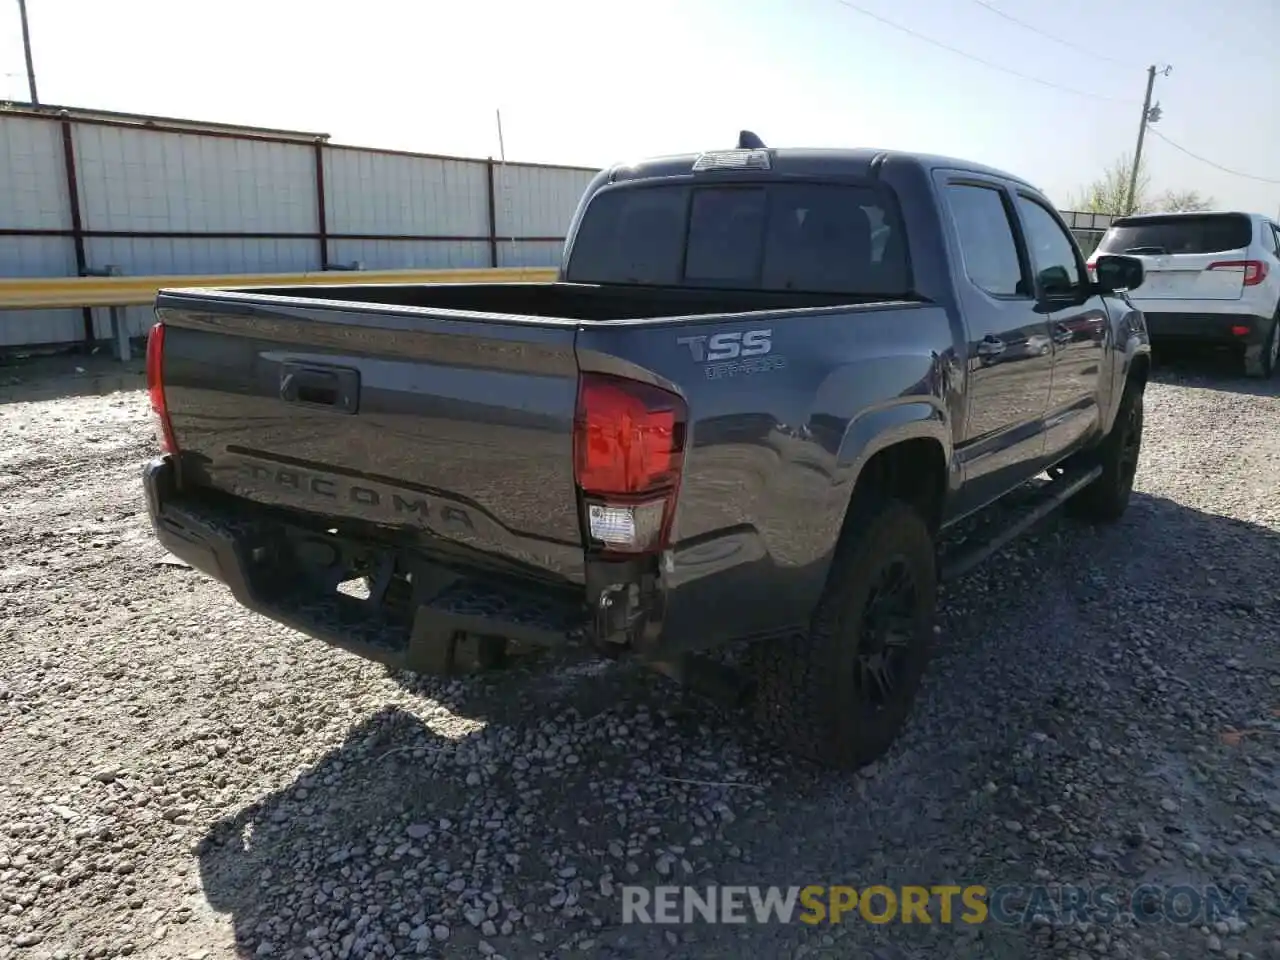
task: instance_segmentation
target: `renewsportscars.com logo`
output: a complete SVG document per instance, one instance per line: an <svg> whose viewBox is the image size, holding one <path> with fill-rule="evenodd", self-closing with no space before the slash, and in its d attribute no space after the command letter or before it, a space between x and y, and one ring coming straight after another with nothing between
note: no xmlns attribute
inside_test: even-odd
<svg viewBox="0 0 1280 960"><path fill-rule="evenodd" d="M1215 885L1204 886L1144 884L1135 888L1003 884L992 887L983 885L831 886L727 886L698 888L689 886L622 886L622 923L690 924L696 922L738 924L801 923L816 925L860 920L872 924L982 924L1023 925L1045 920L1107 924L1131 920L1138 924L1170 923L1180 925L1227 923L1228 927L1245 926L1242 918L1249 910L1248 891L1241 887L1229 891Z"/></svg>

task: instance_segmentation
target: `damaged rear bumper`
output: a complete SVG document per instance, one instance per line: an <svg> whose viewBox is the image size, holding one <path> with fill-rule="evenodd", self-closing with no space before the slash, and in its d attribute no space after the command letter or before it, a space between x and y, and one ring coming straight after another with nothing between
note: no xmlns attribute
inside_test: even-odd
<svg viewBox="0 0 1280 960"><path fill-rule="evenodd" d="M428 674L453 674L489 665L495 651L509 640L527 646L565 647L590 638L594 632L582 595L536 587L521 589L493 578L460 573L405 550L362 539L331 536L325 531L291 523L277 512L245 510L179 493L172 458L162 457L144 466L143 481L154 533L165 548L191 566L226 584L242 606L326 643L390 667ZM367 595L358 598L339 591L338 585L358 577L364 580Z"/></svg>

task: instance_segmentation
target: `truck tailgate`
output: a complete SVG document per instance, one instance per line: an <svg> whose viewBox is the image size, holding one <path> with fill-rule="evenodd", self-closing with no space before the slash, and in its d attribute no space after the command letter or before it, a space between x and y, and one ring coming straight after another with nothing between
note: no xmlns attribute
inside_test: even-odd
<svg viewBox="0 0 1280 960"><path fill-rule="evenodd" d="M550 578L580 582L585 574L573 472L572 436L577 384L573 321L464 314L410 307L370 307L228 292L165 291L157 300L157 314L166 326L163 377L184 486L207 487L263 504L300 510L335 520L362 521L427 538L438 545L502 559Z"/></svg>

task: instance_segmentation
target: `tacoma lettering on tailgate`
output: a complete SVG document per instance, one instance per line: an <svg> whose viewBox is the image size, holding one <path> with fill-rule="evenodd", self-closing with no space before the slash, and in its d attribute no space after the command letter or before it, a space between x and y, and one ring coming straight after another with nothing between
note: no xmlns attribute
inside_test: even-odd
<svg viewBox="0 0 1280 960"><path fill-rule="evenodd" d="M241 476L259 486L266 484L279 490L293 492L304 497L343 502L359 507L362 516L393 522L409 522L428 530L435 528L475 532L475 525L469 511L455 504L442 502L437 498L370 480L351 481L298 468L246 462L240 464Z"/></svg>

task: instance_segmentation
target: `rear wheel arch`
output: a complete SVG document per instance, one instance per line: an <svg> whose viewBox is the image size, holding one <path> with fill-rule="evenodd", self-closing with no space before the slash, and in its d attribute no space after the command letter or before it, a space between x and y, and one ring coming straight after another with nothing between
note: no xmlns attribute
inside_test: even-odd
<svg viewBox="0 0 1280 960"><path fill-rule="evenodd" d="M936 532L941 525L948 488L948 460L946 448L940 439L930 436L915 436L882 445L866 458L857 474L839 533L841 541L850 534L851 525L866 503L897 498L915 509L925 521L931 532Z"/></svg>
<svg viewBox="0 0 1280 960"><path fill-rule="evenodd" d="M755 647L756 715L769 736L802 756L839 767L853 768L874 760L888 750L905 724L930 655L937 594L936 527L931 518L940 516L946 485L946 461L943 445L933 438L916 437L889 445L869 457L859 474L835 548L823 591L808 628L795 636ZM885 622L870 619L887 595L894 606ZM901 597L889 596L893 582L906 589Z"/></svg>

